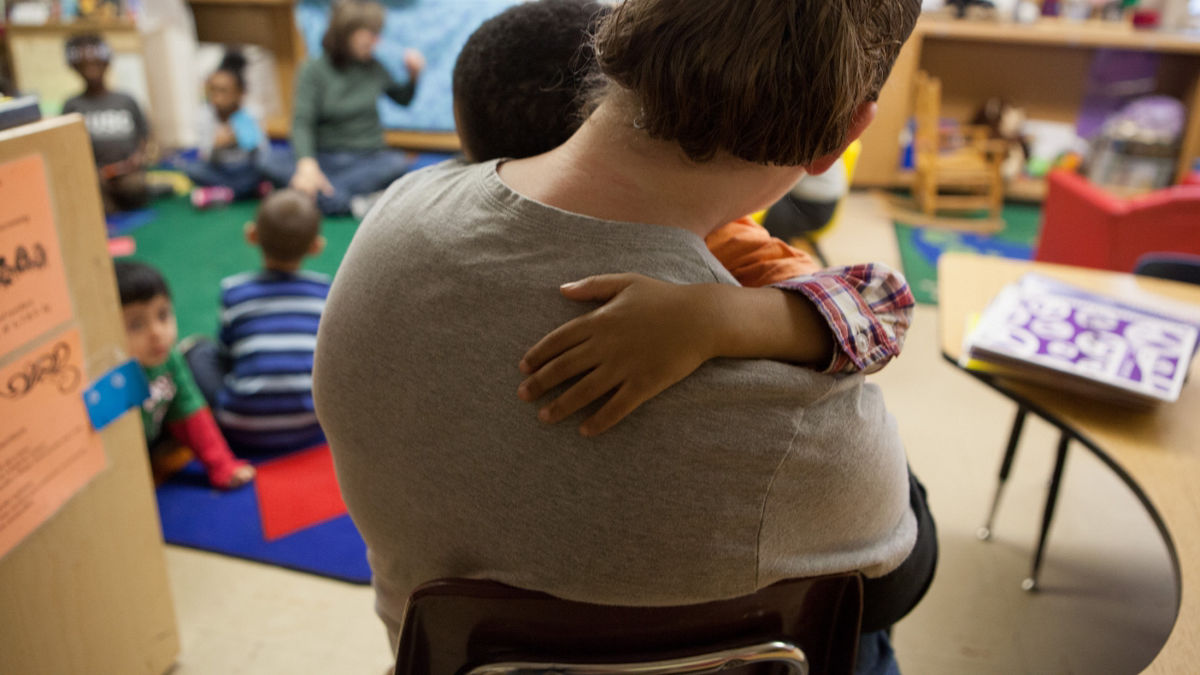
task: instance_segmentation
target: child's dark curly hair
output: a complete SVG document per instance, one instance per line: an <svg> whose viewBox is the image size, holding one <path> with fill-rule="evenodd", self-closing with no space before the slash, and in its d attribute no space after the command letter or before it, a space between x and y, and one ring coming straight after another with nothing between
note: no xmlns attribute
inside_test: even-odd
<svg viewBox="0 0 1200 675"><path fill-rule="evenodd" d="M219 72L227 72L232 76L239 90L244 93L246 90L246 83L244 74L248 63L247 59L240 49L228 49L224 55L222 60L214 73Z"/></svg>
<svg viewBox="0 0 1200 675"><path fill-rule="evenodd" d="M541 154L563 143L582 124L583 91L594 61L591 38L599 19L608 11L606 6L594 0L544 0L516 5L483 23L469 38L456 62L453 77L453 92L458 133L468 157L477 162L501 157L520 158Z"/></svg>

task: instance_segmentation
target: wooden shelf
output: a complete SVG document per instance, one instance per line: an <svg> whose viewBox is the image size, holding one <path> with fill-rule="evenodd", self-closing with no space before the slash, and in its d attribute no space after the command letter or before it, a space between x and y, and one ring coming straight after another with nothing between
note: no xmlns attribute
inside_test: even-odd
<svg viewBox="0 0 1200 675"><path fill-rule="evenodd" d="M52 34L98 32L108 33L119 32L137 32L137 24L131 19L123 18L112 20L96 20L82 19L64 22L55 20L42 24L18 24L10 22L4 25L10 34L32 35L37 34Z"/></svg>
<svg viewBox="0 0 1200 675"><path fill-rule="evenodd" d="M890 77L879 97L878 117L863 135L863 152L855 175L855 186L890 186L898 184L899 139L911 116L912 82L918 69L939 77L943 82L942 116L963 121L971 119L980 105L991 96L999 96L1026 110L1028 118L1075 124L1087 93L1087 83L1096 50L1104 48L1157 53L1161 55L1156 93L1178 97L1189 110L1176 175L1186 175L1195 159L1200 158L1200 35L1138 30L1122 23L1061 21L1044 19L1030 25L1003 22L959 20L928 14L921 17L913 34L899 54ZM1036 185L1014 185L1009 193L1015 197L1038 199L1044 191Z"/></svg>
<svg viewBox="0 0 1200 675"><path fill-rule="evenodd" d="M1004 199L1025 202L1042 202L1045 198L1047 187L1046 179L1026 176L1022 176L1006 182L1004 192ZM910 170L897 172L893 187L908 188L914 180L914 172Z"/></svg>
<svg viewBox="0 0 1200 675"><path fill-rule="evenodd" d="M417 151L442 152L457 152L462 148L456 132L430 132L392 129L384 131L384 139L386 144L393 148ZM267 120L265 125L268 136L273 139L282 140L288 140L290 133L290 120L283 116L279 116Z"/></svg>
<svg viewBox="0 0 1200 675"><path fill-rule="evenodd" d="M251 6L282 6L290 8L295 6L297 0L187 0L187 4L195 6L202 5Z"/></svg>
<svg viewBox="0 0 1200 675"><path fill-rule="evenodd" d="M419 151L448 152L456 152L462 148L456 132L427 132L419 131L387 130L384 134L386 143L393 147Z"/></svg>
<svg viewBox="0 0 1200 675"><path fill-rule="evenodd" d="M1200 54L1200 36L1189 34L1135 29L1125 23L1092 21L1074 22L1057 19L1043 19L1033 24L1005 22L958 20L925 15L920 21L915 32L927 38L940 39L984 41L995 43L1040 44L1072 47L1111 48L1145 51Z"/></svg>

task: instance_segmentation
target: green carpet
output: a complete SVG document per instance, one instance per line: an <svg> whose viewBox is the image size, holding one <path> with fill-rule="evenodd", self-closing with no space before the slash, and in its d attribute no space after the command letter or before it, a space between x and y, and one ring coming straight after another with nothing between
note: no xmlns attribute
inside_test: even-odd
<svg viewBox="0 0 1200 675"><path fill-rule="evenodd" d="M181 337L193 334L215 335L218 327L219 281L226 276L259 268L262 263L258 251L245 242L243 226L254 218L258 201L244 202L204 211L194 209L186 197L159 200L153 203L154 220L131 233L137 244L136 253L130 258L154 265L163 273L171 289ZM306 260L304 268L333 275L342 259L358 225L357 219L348 216L323 218L322 233L327 238L327 245L322 255Z"/></svg>
<svg viewBox="0 0 1200 675"><path fill-rule="evenodd" d="M1031 259L1040 224L1041 208L1036 205L1009 203L1004 206L1002 216L1006 225L1003 230L993 235L984 235L933 228L912 227L896 221L895 229L904 273L917 301L926 304L937 304L937 261L941 254L948 251L963 251L1016 259Z"/></svg>

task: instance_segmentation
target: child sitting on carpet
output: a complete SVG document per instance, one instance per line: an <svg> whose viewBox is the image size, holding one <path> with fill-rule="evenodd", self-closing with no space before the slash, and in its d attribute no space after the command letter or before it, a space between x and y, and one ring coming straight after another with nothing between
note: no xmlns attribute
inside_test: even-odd
<svg viewBox="0 0 1200 675"><path fill-rule="evenodd" d="M129 351L143 369L149 384L150 397L142 405L142 418L147 442L153 451L164 437L164 427L177 440L190 448L203 465L212 485L224 489L232 489L248 482L255 476L255 469L246 462L235 457L222 436L204 399L183 357L175 347L177 325L169 290L161 274L154 268L143 263L119 260L114 262Z"/></svg>
<svg viewBox="0 0 1200 675"><path fill-rule="evenodd" d="M567 140L584 120L585 95L593 58L589 37L606 7L595 0L544 0L517 5L487 21L469 38L457 60L453 75L454 112L464 153L469 161L530 157L548 151ZM804 337L815 357L811 364L826 373L874 372L900 353L914 302L903 277L879 263L823 270L806 254L775 238L747 217L714 230L704 241L713 254L743 286L772 286L798 293L812 301L829 330ZM528 352L520 368L529 376L519 391L523 400L533 401L563 381L590 369L605 376L605 386L593 388L588 396L573 393L542 410L545 422L557 422L613 389L621 391L582 427L589 435L605 431L645 401L691 373L703 361L687 357L685 330L662 342L664 353L644 349L644 345L620 344L585 364L574 359L570 348L583 340L563 342L560 337L583 330L585 315L551 334ZM649 317L653 303L665 301L671 285L639 277L635 280L592 278L562 290L570 299L609 301L624 293L624 311L631 317ZM623 379L625 373L638 373L636 386ZM538 369L560 357L557 368Z"/></svg>
<svg viewBox="0 0 1200 675"><path fill-rule="evenodd" d="M324 435L315 415L312 396L312 369L317 330L331 282L329 276L300 269L304 258L321 253L326 241L320 234L321 214L309 196L290 188L271 193L262 203L254 221L246 224L245 239L261 251L264 269L231 276L221 282L221 325L218 345L202 340L186 354L200 387L216 411L216 418L227 439L241 451L266 452L301 449L325 442Z"/></svg>
<svg viewBox="0 0 1200 675"><path fill-rule="evenodd" d="M205 81L207 105L200 112L197 125L200 160L184 163L182 169L198 187L192 191L191 200L194 206L201 208L265 194L271 188L262 168L270 152L269 142L258 121L243 104L246 87L244 72L247 62L241 51L229 50L218 67Z"/></svg>
<svg viewBox="0 0 1200 675"><path fill-rule="evenodd" d="M92 143L101 189L101 194L106 214L139 209L145 206L150 195L146 180L147 149L149 141L149 126L138 104L127 94L109 90L104 82L112 51L100 36L93 34L72 36L66 43L66 56L68 63L85 82L85 91L65 101L62 110L64 114L77 112L83 115Z"/></svg>

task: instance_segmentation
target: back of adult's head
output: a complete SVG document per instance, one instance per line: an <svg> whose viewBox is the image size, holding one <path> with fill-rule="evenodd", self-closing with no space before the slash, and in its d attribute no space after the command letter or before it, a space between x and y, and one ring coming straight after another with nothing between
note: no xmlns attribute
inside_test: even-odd
<svg viewBox="0 0 1200 675"><path fill-rule="evenodd" d="M352 58L350 51L350 38L357 30L366 29L378 35L382 30L386 13L382 5L372 0L335 0L331 7L327 29L322 39L322 49L336 67L341 68L348 64Z"/></svg>
<svg viewBox="0 0 1200 675"><path fill-rule="evenodd" d="M453 90L456 124L465 151L474 162L502 157L522 158L544 153L565 142L582 123L583 89L594 62L591 35L607 6L595 0L542 0L518 4L484 22L467 40L456 61L453 76Z"/></svg>
<svg viewBox="0 0 1200 675"><path fill-rule="evenodd" d="M860 105L876 99L903 42L912 31L920 11L921 0L627 0L616 7L598 29L595 54L599 68L611 83L603 97L625 94L633 124L655 138L676 141L692 160L705 161L722 152L758 164L803 165L840 149Z"/></svg>

